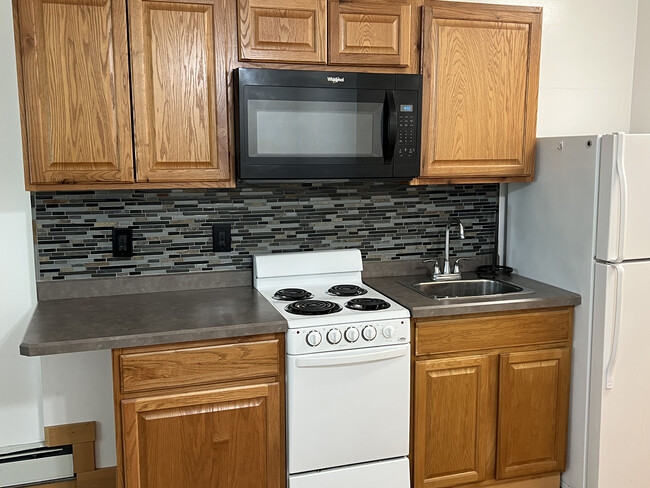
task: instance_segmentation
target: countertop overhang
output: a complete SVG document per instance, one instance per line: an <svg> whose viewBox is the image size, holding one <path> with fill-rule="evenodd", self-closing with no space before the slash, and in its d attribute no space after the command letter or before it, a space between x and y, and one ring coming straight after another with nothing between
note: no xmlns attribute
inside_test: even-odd
<svg viewBox="0 0 650 488"><path fill-rule="evenodd" d="M34 356L201 340L282 332L287 330L287 322L252 286L238 286L209 289L145 293L100 297L93 297L40 301L35 309L20 349L21 355Z"/></svg>

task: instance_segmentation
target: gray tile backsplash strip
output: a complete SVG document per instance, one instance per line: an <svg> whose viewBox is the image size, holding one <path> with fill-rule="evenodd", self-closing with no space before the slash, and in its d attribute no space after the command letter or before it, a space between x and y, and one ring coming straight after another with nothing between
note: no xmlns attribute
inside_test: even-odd
<svg viewBox="0 0 650 488"><path fill-rule="evenodd" d="M317 183L267 184L231 189L179 190L142 190L34 193L32 199L36 229L39 281L137 276L210 271L251 270L251 256L258 253L343 248L360 248L366 261L385 261L419 259L424 255L442 256L444 248L444 230L447 217L458 217L464 221L466 240L459 240L454 229L451 247L453 256L485 255L493 252L498 199L498 185L410 186L381 182L348 182L344 183ZM130 258L114 258L111 252L111 233L114 226L134 228L134 256ZM232 253L214 253L212 249L212 226L215 222L232 225Z"/></svg>

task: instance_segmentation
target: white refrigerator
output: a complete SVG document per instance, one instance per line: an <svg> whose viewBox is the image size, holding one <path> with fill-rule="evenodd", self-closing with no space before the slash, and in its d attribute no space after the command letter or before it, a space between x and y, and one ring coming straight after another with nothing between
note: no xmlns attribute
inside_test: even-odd
<svg viewBox="0 0 650 488"><path fill-rule="evenodd" d="M579 293L583 302L575 310L567 470L562 476L562 486L572 488L637 488L650 486L650 289L650 135L633 135L619 133L603 136L583 136L537 139L536 180L530 184L507 184L506 201L506 263L520 274Z"/></svg>

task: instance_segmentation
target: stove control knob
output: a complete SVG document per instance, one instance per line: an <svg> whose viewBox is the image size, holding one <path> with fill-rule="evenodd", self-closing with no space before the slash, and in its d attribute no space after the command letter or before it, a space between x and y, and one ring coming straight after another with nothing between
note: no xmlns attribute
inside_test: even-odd
<svg viewBox="0 0 650 488"><path fill-rule="evenodd" d="M345 332L345 338L348 342L352 343L357 341L359 337L359 331L354 327L349 327Z"/></svg>
<svg viewBox="0 0 650 488"><path fill-rule="evenodd" d="M313 330L308 333L306 338L307 344L313 347L317 346L321 343L322 339L322 338L321 334L317 331Z"/></svg>
<svg viewBox="0 0 650 488"><path fill-rule="evenodd" d="M385 327L384 327L382 332L383 336L387 339L391 339L395 336L396 330L394 326L387 326Z"/></svg>
<svg viewBox="0 0 650 488"><path fill-rule="evenodd" d="M377 332L374 326L370 325L367 326L362 329L362 337L367 341L371 341L375 339L377 335Z"/></svg>
<svg viewBox="0 0 650 488"><path fill-rule="evenodd" d="M334 345L339 343L340 342L342 338L342 334L341 333L338 329L334 328L329 330L326 337L329 343Z"/></svg>

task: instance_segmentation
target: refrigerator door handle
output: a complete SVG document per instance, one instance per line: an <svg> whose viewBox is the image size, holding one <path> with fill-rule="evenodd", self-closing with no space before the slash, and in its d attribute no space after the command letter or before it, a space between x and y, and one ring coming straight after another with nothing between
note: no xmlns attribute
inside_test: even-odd
<svg viewBox="0 0 650 488"><path fill-rule="evenodd" d="M628 194L626 174L624 164L624 133L617 133L617 154L616 169L618 177L620 190L619 199L620 197L619 218L619 230L617 256L616 262L620 262L624 260L624 247L626 231L627 213L627 206Z"/></svg>
<svg viewBox="0 0 650 488"><path fill-rule="evenodd" d="M615 318L613 330L613 337L611 346L609 359L605 371L606 389L613 389L613 375L616 362L619 336L619 332L621 324L622 302L622 292L624 273L624 267L618 264L614 264L612 265L616 272L616 301Z"/></svg>

